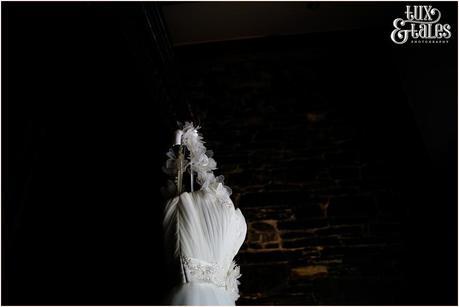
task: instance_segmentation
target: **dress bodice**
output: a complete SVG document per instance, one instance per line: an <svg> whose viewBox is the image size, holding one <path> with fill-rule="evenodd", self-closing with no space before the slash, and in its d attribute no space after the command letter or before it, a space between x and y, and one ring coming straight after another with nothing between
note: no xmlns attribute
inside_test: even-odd
<svg viewBox="0 0 459 307"><path fill-rule="evenodd" d="M163 224L166 236L165 241L169 251L169 255L181 269L176 271L180 273L182 282L206 282L229 291L232 298L236 300L238 296L237 279L239 275L239 268L234 264L233 260L244 241L247 229L245 220L240 210L234 208L233 202L222 204L212 189L200 190L191 193L185 192L169 201L166 206Z"/></svg>

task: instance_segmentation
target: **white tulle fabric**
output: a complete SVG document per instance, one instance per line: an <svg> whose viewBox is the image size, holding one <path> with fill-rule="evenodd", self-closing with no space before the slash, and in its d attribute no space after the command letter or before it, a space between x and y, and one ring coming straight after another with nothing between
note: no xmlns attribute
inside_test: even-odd
<svg viewBox="0 0 459 307"><path fill-rule="evenodd" d="M181 266L175 271L179 272L181 281L169 294L165 303L169 305L234 305L239 295L238 289L240 273L239 268L233 260L244 241L247 230L246 221L240 210L235 208L230 198L231 190L223 184L222 179L214 177L213 171L216 167L215 161L208 156L201 137L191 123L186 123L183 135L183 144L189 149L191 171L195 172L197 181L201 187L198 191L190 192L185 192L169 200L165 207L163 224L165 236L165 243L172 265ZM168 155L171 160L175 159Z"/></svg>

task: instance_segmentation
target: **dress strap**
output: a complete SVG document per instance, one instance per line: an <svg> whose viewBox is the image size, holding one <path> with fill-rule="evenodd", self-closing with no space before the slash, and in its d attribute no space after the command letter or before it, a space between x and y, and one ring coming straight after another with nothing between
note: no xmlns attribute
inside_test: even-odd
<svg viewBox="0 0 459 307"><path fill-rule="evenodd" d="M190 174L190 191L193 192L194 190L194 181L193 170L192 172L193 168L192 166L193 166L192 162L190 162L190 171L191 169Z"/></svg>

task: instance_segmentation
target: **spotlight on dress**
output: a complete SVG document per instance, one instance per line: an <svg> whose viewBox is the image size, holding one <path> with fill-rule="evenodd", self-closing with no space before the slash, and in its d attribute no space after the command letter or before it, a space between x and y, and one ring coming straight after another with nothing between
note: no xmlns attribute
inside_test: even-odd
<svg viewBox="0 0 459 307"><path fill-rule="evenodd" d="M175 144L167 154L168 158L164 171L175 180L162 190L170 196L165 206L163 219L164 237L169 270L176 284L167 297L165 304L170 305L234 305L239 296L238 287L239 283L238 279L241 275L234 259L245 239L247 228L246 221L240 210L236 209L230 198L231 191L223 182L223 176L214 177L213 171L217 168L211 152L207 150L202 141L202 137L192 123L187 122L176 134ZM200 188L195 190L194 184L195 179ZM187 176L191 180L183 180ZM188 186L189 192L185 191Z"/></svg>

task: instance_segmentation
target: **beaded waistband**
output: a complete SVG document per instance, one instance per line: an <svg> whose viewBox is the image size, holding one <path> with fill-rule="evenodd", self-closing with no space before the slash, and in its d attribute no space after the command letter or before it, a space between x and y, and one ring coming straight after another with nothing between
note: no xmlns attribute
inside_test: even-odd
<svg viewBox="0 0 459 307"><path fill-rule="evenodd" d="M225 270L222 266L215 262L208 262L186 256L182 256L182 260L186 282L207 282L223 288L230 292L235 301L239 296L238 286L240 281L236 280L241 276L239 266L236 265L234 261L231 264L229 269Z"/></svg>

